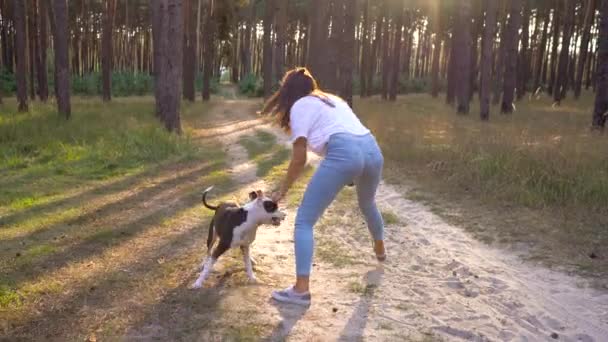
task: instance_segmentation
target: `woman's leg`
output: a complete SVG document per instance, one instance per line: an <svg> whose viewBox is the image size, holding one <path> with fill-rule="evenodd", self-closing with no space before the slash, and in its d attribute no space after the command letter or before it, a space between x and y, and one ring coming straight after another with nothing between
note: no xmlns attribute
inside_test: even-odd
<svg viewBox="0 0 608 342"><path fill-rule="evenodd" d="M295 244L296 271L297 279L295 289L298 292L304 292L308 291L308 281L311 270L314 246L313 227L325 210L331 203L334 199L339 191L352 179L354 170L348 170L348 167L337 167L346 165L334 165L337 163L329 160L324 160L316 171L307 187L301 204L298 210L295 222L295 234L294 238Z"/></svg>
<svg viewBox="0 0 608 342"><path fill-rule="evenodd" d="M375 252L379 256L384 255L384 247L383 243L384 237L384 223L380 212L377 207L375 199L376 192L382 176L383 160L381 153L377 152L368 155L363 173L359 178L357 182L357 193L359 206L364 216L371 235L375 242Z"/></svg>

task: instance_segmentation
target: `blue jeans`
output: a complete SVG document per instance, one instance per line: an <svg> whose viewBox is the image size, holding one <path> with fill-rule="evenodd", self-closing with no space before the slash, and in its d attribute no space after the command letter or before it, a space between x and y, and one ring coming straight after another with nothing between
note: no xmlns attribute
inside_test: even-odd
<svg viewBox="0 0 608 342"><path fill-rule="evenodd" d="M342 133L332 135L329 140L325 157L316 171L307 187L296 217L294 238L295 244L296 272L298 276L308 276L311 271L314 243L313 227L325 210L344 186L354 181L356 186L359 207L365 218L369 230L374 240L382 240L384 224L380 213L375 202L375 194L381 178L384 159L380 149L373 135L358 136Z"/></svg>

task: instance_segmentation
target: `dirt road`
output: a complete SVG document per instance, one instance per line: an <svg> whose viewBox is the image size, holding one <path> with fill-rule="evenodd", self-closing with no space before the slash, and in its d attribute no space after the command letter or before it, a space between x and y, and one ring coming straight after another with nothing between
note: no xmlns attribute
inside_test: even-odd
<svg viewBox="0 0 608 342"><path fill-rule="evenodd" d="M447 223L422 204L405 199L404 195L408 189L382 184L377 197L383 212L393 212L398 219L387 226L388 261L382 266L375 264L365 229L348 189L343 190L347 199L330 207L324 217L324 241L330 241L338 250L350 250L349 257L359 259L341 268L316 258L312 278L313 305L307 310L275 303L268 298L272 289L289 285L293 277L293 224L294 208L289 209L290 219L279 228L266 228L260 231L253 252L257 259L261 283L255 286L244 285L224 291L225 301L223 307L244 306L252 309L260 326L273 328L267 339L312 340L388 340L403 339L422 340L515 341L559 340L564 341L608 341L608 293L590 289L584 280L524 263L516 257L488 247L472 238L461 229ZM201 139L219 138L227 147L234 179L243 184L243 195L254 188L266 189L263 181L256 180L254 164L248 161L246 151L238 142L238 138L262 130L275 134L279 142L286 143L284 134L253 116L260 103L244 100L230 100L214 107L214 129L199 132ZM356 213L346 215L345 211Z"/></svg>

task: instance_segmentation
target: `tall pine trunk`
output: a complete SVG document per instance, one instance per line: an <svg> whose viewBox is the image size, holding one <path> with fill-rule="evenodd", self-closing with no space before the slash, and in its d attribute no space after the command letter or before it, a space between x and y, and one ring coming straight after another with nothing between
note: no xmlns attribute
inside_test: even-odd
<svg viewBox="0 0 608 342"><path fill-rule="evenodd" d="M400 67L401 64L400 61L402 46L402 29L404 17L404 11L403 7L398 3L395 9L394 7L395 15L395 20L393 29L394 33L394 37L392 50L393 50L391 58L392 65L392 69L390 73L390 81L388 98L391 102L396 100L399 85Z"/></svg>
<svg viewBox="0 0 608 342"><path fill-rule="evenodd" d="M112 64L114 56L113 51L113 25L116 6L116 0L105 0L105 10L103 18L102 41L102 97L103 101L110 101L112 91L111 87L112 79Z"/></svg>
<svg viewBox="0 0 608 342"><path fill-rule="evenodd" d="M26 28L26 24L25 1L21 0L13 0L14 16L15 34L16 66L17 66L16 75L18 108L19 113L28 111L28 105L27 82L26 78L27 72L26 38L27 34Z"/></svg>
<svg viewBox="0 0 608 342"><path fill-rule="evenodd" d="M588 54L589 44L591 33L591 27L594 20L595 14L596 4L596 0L588 0L586 4L585 16L583 25L582 29L582 33L580 49L575 81L574 86L574 95L577 100L580 97L585 66L587 59Z"/></svg>
<svg viewBox="0 0 608 342"><path fill-rule="evenodd" d="M457 113L462 114L467 114L469 110L471 86L471 8L471 0L461 0L458 2L457 15L457 24L454 34L454 51L456 59L454 65L455 69L455 75L457 106Z"/></svg>
<svg viewBox="0 0 608 342"><path fill-rule="evenodd" d="M507 41L507 29L508 1L504 1L503 4L504 4L501 12L500 35L500 44L497 53L496 64L494 69L495 73L494 82L494 91L493 95L492 104L497 105L500 103L503 87L503 79L505 67L505 61Z"/></svg>
<svg viewBox="0 0 608 342"><path fill-rule="evenodd" d="M529 36L530 14L530 1L525 1L522 27L521 48L519 52L518 72L517 81L517 100L523 98L527 91L527 85L530 71L529 68Z"/></svg>
<svg viewBox="0 0 608 342"><path fill-rule="evenodd" d="M254 0L250 0L250 4L248 9L248 13L246 25L243 40L243 49L241 50L242 78L252 73L252 63L251 52L253 48L252 43L252 33L255 29L255 7L256 3Z"/></svg>
<svg viewBox="0 0 608 342"><path fill-rule="evenodd" d="M553 98L556 104L560 104L561 101L565 96L567 89L568 67L570 60L570 44L572 31L574 22L575 8L575 0L565 0L564 21L563 35L557 73L553 91Z"/></svg>
<svg viewBox="0 0 608 342"><path fill-rule="evenodd" d="M503 95L501 109L501 113L508 114L513 112L513 106L516 84L517 61L519 41L519 31L521 27L521 0L511 0L511 4L508 24L507 25L505 53L504 59L505 63L505 67L503 83Z"/></svg>
<svg viewBox="0 0 608 342"><path fill-rule="evenodd" d="M360 96L365 98L368 94L368 84L367 82L368 78L367 74L369 71L368 64L373 62L369 60L370 38L370 8L369 0L364 0L362 5L363 7L363 21L362 25L361 46L360 74L359 72L360 80Z"/></svg>
<svg viewBox="0 0 608 342"><path fill-rule="evenodd" d="M281 78L284 74L286 70L286 46L288 37L287 34L288 14L287 12L289 0L275 0L275 7L274 11L276 16L274 31L276 32L275 47L274 72L275 78Z"/></svg>
<svg viewBox="0 0 608 342"><path fill-rule="evenodd" d="M381 95L383 99L387 99L388 95L388 81L390 70L391 64L389 60L389 25L388 14L389 10L388 3L385 1L383 5L384 19L383 31L382 36L382 82Z"/></svg>
<svg viewBox="0 0 608 342"><path fill-rule="evenodd" d="M29 61L28 67L29 83L28 81L29 89L29 99L35 100L36 95L35 86L35 78L37 47L37 41L36 37L37 27L37 15L36 17L37 1L35 0L27 0L28 6L27 12L28 11L27 17L28 43L27 42L28 49L28 53L27 53Z"/></svg>
<svg viewBox="0 0 608 342"><path fill-rule="evenodd" d="M47 1L39 1L38 15L39 31L37 36L38 44L37 68L38 84L38 94L41 101L45 103L48 99L49 91L48 86L47 63L47 51L48 23L47 19L48 13L47 7L48 5Z"/></svg>
<svg viewBox="0 0 608 342"><path fill-rule="evenodd" d="M274 19L274 0L266 0L265 13L263 24L263 81L264 97L267 98L271 96L273 81L273 65L272 56L273 52L272 45L272 23Z"/></svg>
<svg viewBox="0 0 608 342"><path fill-rule="evenodd" d="M348 0L340 0L342 4L344 18L343 23L343 31L341 36L340 49L340 72L339 85L340 89L339 94L352 108L353 104L353 75L355 67L355 30L357 11L357 7L356 3L352 3Z"/></svg>
<svg viewBox="0 0 608 342"><path fill-rule="evenodd" d="M497 13L498 9L496 1L492 0L484 0L485 12L485 24L483 34L480 71L480 118L485 121L489 120L490 110L490 102L492 78L492 59L493 55L492 51L494 45L496 26Z"/></svg>
<svg viewBox="0 0 608 342"><path fill-rule="evenodd" d="M183 0L184 2L183 10L184 10L183 16L184 20L183 37L183 74L182 72L183 80L183 95L185 99L192 102L195 101L196 54L196 32L195 13L193 6L193 0Z"/></svg>
<svg viewBox="0 0 608 342"><path fill-rule="evenodd" d="M440 78L440 73L439 66L440 68L441 47L442 39L441 41L442 33L441 16L438 7L434 14L433 19L433 23L435 30L434 49L432 62L431 73L432 78L431 93L432 97L437 98L439 94L439 90L440 86L439 82Z"/></svg>
<svg viewBox="0 0 608 342"><path fill-rule="evenodd" d="M211 89L211 79L213 74L213 70L215 45L215 32L216 28L215 21L215 7L214 0L206 0L205 18L205 22L203 35L204 37L203 50L203 82L202 97L203 101L207 101L210 99Z"/></svg>
<svg viewBox="0 0 608 342"><path fill-rule="evenodd" d="M561 18L560 7L561 2L556 3L553 11L552 32L552 47L550 59L549 83L547 89L548 93L553 96L553 91L556 78L558 54L558 48L560 36L561 28Z"/></svg>
<svg viewBox="0 0 608 342"><path fill-rule="evenodd" d="M608 114L608 0L602 0L602 4L600 10L600 20L599 35L597 40L599 45L598 48L596 79L596 95L594 111L592 121L592 127L599 129L604 129Z"/></svg>
<svg viewBox="0 0 608 342"><path fill-rule="evenodd" d="M541 80L543 65L544 65L545 55L548 39L548 28L549 20L550 8L548 5L544 12L543 21L543 25L540 42L538 46L537 51L534 73L534 87L533 92L536 92L539 87L540 87L542 79ZM539 18L536 19L539 20Z"/></svg>
<svg viewBox="0 0 608 342"><path fill-rule="evenodd" d="M56 83L56 95L58 108L58 112L67 119L70 119L71 115L70 92L70 75L69 54L68 50L69 44L68 15L68 9L67 0L53 0L54 27L54 44Z"/></svg>
<svg viewBox="0 0 608 342"><path fill-rule="evenodd" d="M156 35L155 40L159 45L159 51L157 64L158 68L157 76L156 80L159 84L156 95L157 112L166 129L171 132L181 134L180 106L181 100L182 85L183 31L183 9L181 0L153 0L151 6L156 7L153 12L156 17L152 19L157 22L153 27L153 35Z"/></svg>

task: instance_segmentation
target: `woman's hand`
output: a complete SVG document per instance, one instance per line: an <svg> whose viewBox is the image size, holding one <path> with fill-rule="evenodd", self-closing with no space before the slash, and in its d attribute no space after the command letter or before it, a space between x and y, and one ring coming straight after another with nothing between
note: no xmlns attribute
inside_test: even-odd
<svg viewBox="0 0 608 342"><path fill-rule="evenodd" d="M283 199L286 194L292 185L301 173L304 168L306 164L307 158L307 142L305 138L299 138L294 142L293 147L292 158L289 165L288 169L287 174L281 185L280 190L272 193L271 198L274 202L278 202Z"/></svg>

